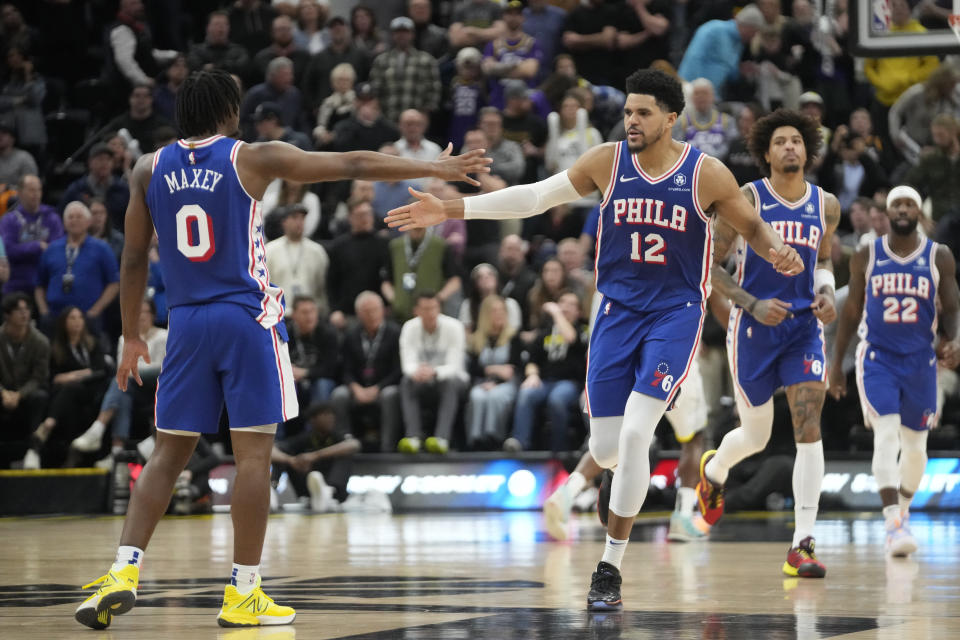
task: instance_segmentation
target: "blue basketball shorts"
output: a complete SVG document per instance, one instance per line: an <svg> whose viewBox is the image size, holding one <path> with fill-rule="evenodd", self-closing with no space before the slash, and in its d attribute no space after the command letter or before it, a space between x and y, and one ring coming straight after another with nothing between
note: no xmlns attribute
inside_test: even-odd
<svg viewBox="0 0 960 640"><path fill-rule="evenodd" d="M690 304L666 310L643 312L637 311L605 296L601 301L591 335L587 366L587 407L591 417L610 417L623 415L628 396L634 391L672 403L687 377L697 350L704 317L704 304Z"/></svg>
<svg viewBox="0 0 960 640"><path fill-rule="evenodd" d="M226 302L172 307L169 313L167 349L158 381L156 399L156 426L161 429L210 433L217 432L222 409L226 406L231 428L271 425L297 416L299 411L284 327L280 325L265 330L242 306Z"/></svg>
<svg viewBox="0 0 960 640"><path fill-rule="evenodd" d="M937 411L937 360L933 350L906 355L883 350L862 340L857 347L856 368L856 380L865 421L869 425L873 419L883 415L899 414L901 424L911 429L920 431L935 427L939 418Z"/></svg>
<svg viewBox="0 0 960 640"><path fill-rule="evenodd" d="M738 307L731 312L727 334L727 354L738 400L746 402L748 406L758 406L767 402L778 388L805 382L826 382L826 373L823 328L819 320L810 312L804 312L795 317L786 319L775 327L763 325L744 310Z"/></svg>

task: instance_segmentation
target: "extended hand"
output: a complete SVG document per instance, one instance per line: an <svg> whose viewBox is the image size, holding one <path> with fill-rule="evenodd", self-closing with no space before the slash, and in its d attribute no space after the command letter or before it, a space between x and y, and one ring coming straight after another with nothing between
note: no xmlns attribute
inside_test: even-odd
<svg viewBox="0 0 960 640"><path fill-rule="evenodd" d="M145 342L138 337L137 338L125 339L121 359L117 369L116 380L118 386L121 391L126 391L128 384L128 378L133 377L138 385L142 386L142 380L138 371L138 364L139 358L142 358L147 365L151 363L148 348Z"/></svg>
<svg viewBox="0 0 960 640"><path fill-rule="evenodd" d="M784 243L779 250L769 249L770 261L775 270L783 275L793 276L802 272L805 268L802 260L796 250Z"/></svg>
<svg viewBox="0 0 960 640"><path fill-rule="evenodd" d="M447 219L442 202L436 197L431 194L417 191L410 186L409 191L418 201L411 204L402 206L390 211L385 218L386 224L391 228L398 228L403 232L416 228L423 228L439 224Z"/></svg>
<svg viewBox="0 0 960 640"><path fill-rule="evenodd" d="M459 156L452 156L452 143L448 143L447 147L440 155L435 163L437 167L436 177L446 181L463 181L475 186L480 186L480 182L468 176L468 174L483 173L489 173L492 159L484 157L485 149L475 149Z"/></svg>
<svg viewBox="0 0 960 640"><path fill-rule="evenodd" d="M785 318L793 316L790 303L775 299L758 300L751 313L757 321L767 326L778 326Z"/></svg>
<svg viewBox="0 0 960 640"><path fill-rule="evenodd" d="M828 296L818 293L815 296L813 301L810 306L815 316L824 324L828 324L832 322L836 319L837 315L833 300Z"/></svg>

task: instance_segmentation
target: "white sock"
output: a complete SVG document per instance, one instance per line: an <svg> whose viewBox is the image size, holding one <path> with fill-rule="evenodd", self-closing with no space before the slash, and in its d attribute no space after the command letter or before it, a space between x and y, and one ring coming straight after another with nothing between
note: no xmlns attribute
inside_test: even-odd
<svg viewBox="0 0 960 640"><path fill-rule="evenodd" d="M233 563L230 583L234 586L241 595L249 594L255 587L259 569L259 565L250 566Z"/></svg>
<svg viewBox="0 0 960 640"><path fill-rule="evenodd" d="M899 504L884 506L882 511L886 526L889 529L893 529L900 524L901 510Z"/></svg>
<svg viewBox="0 0 960 640"><path fill-rule="evenodd" d="M909 507L912 501L912 497L907 497L903 495L903 493L898 491L898 505L900 509L901 515L903 518L907 515L909 511Z"/></svg>
<svg viewBox="0 0 960 640"><path fill-rule="evenodd" d="M764 449L771 433L773 422L773 400L771 399L759 406L751 407L746 406L745 402L738 398L737 404L741 425L727 433L723 438L716 453L706 465L705 472L710 480L721 485L725 483L730 469L742 460Z"/></svg>
<svg viewBox="0 0 960 640"><path fill-rule="evenodd" d="M111 568L112 571L118 571L129 565L135 565L138 570L141 568L144 554L143 550L133 546L119 546L117 552L114 564Z"/></svg>
<svg viewBox="0 0 960 640"><path fill-rule="evenodd" d="M571 497L577 496L583 489L586 483L586 480L582 473L575 471L571 473L566 481L566 485Z"/></svg>
<svg viewBox="0 0 960 640"><path fill-rule="evenodd" d="M625 550L628 540L619 540L612 538L608 533L606 539L606 543L603 555L601 560L615 567L619 570L621 565Z"/></svg>
<svg viewBox="0 0 960 640"><path fill-rule="evenodd" d="M793 488L795 504L795 514L796 526L792 546L796 547L800 541L808 536L812 536L818 510L822 482L824 474L824 460L822 439L812 443L796 443L797 451L793 475Z"/></svg>
<svg viewBox="0 0 960 640"><path fill-rule="evenodd" d="M697 507L697 497L695 489L690 487L680 487L677 492L676 509L678 511L682 514L692 515Z"/></svg>

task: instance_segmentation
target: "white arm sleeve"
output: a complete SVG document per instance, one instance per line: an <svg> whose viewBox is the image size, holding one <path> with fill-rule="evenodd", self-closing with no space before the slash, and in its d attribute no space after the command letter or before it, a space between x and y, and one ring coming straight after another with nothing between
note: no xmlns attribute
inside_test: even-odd
<svg viewBox="0 0 960 640"><path fill-rule="evenodd" d="M464 219L507 219L524 218L539 214L553 207L580 199L581 197L567 175L567 170L533 184L520 185L464 199Z"/></svg>

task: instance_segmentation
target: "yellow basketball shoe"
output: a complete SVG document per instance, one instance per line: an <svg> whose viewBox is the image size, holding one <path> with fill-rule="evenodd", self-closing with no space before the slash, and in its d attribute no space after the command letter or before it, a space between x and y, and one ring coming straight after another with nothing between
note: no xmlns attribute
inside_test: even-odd
<svg viewBox="0 0 960 640"><path fill-rule="evenodd" d="M135 603L139 578L139 568L134 565L127 565L118 571L111 570L108 574L82 587L85 590L96 585L100 585L96 592L82 603L75 612L75 619L82 624L94 629L105 629L110 625L113 616L123 614L132 609Z"/></svg>
<svg viewBox="0 0 960 640"><path fill-rule="evenodd" d="M228 584L225 588L223 604L217 618L218 624L222 627L241 627L291 624L296 616L295 610L290 607L275 604L271 598L264 593L260 586L261 580L258 575L255 588L249 594L240 594L234 585Z"/></svg>

